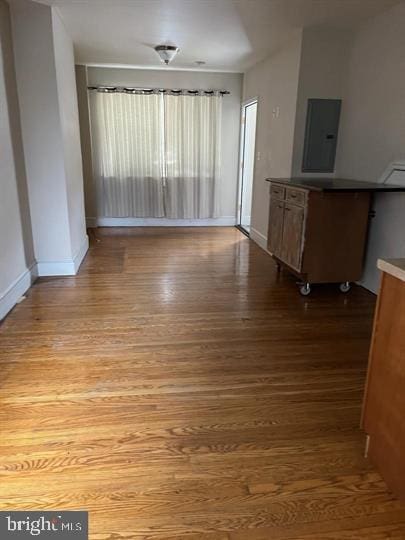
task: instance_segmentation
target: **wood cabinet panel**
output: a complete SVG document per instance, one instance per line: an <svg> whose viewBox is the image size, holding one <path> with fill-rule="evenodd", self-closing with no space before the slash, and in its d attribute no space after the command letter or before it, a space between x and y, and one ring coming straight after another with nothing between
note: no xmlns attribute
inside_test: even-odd
<svg viewBox="0 0 405 540"><path fill-rule="evenodd" d="M271 184L270 189L270 195L272 200L277 199L284 200L285 196L285 191L286 191L285 187L275 184Z"/></svg>
<svg viewBox="0 0 405 540"><path fill-rule="evenodd" d="M268 239L268 250L273 254L278 257L281 255L282 237L283 233L284 211L284 203L279 200L275 199L271 200L269 214Z"/></svg>
<svg viewBox="0 0 405 540"><path fill-rule="evenodd" d="M292 204L286 203L284 209L284 216L283 231L281 253L281 260L299 272L301 265L301 258L303 247L303 237L304 215L305 211L304 208Z"/></svg>
<svg viewBox="0 0 405 540"><path fill-rule="evenodd" d="M270 183L270 211L268 235L268 249L276 258L306 283L336 283L353 282L361 279L368 222L368 217L371 196L369 192L353 191L332 192L319 190L311 190L293 186L285 186L275 183Z"/></svg>
<svg viewBox="0 0 405 540"><path fill-rule="evenodd" d="M405 361L404 353L405 349L405 282L383 272L381 291L379 297L374 326L363 412L363 427L370 437L369 444L369 457L377 466L390 488L399 496L405 499Z"/></svg>
<svg viewBox="0 0 405 540"><path fill-rule="evenodd" d="M290 202L297 205L305 205L306 199L306 192L301 190L289 188L287 188L286 192L286 196L285 198L287 202Z"/></svg>
<svg viewBox="0 0 405 540"><path fill-rule="evenodd" d="M307 214L305 236L306 240L302 263L302 272L308 275L308 281L315 283L330 282L353 282L361 279L368 222L368 213L370 205L370 193L310 193L308 199Z"/></svg>

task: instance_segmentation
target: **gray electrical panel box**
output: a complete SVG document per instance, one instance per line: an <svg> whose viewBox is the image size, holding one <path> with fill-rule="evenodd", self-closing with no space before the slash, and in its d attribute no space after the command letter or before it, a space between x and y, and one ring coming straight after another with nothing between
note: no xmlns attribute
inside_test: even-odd
<svg viewBox="0 0 405 540"><path fill-rule="evenodd" d="M334 172L338 131L341 105L341 99L309 99L308 103L302 169L303 172Z"/></svg>

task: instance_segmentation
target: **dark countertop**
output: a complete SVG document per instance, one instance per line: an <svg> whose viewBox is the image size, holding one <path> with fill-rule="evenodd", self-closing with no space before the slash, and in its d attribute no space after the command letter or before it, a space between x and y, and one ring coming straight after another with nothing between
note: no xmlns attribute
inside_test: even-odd
<svg viewBox="0 0 405 540"><path fill-rule="evenodd" d="M357 181L357 180L334 178L313 178L303 177L301 178L266 178L266 181L281 184L285 184L292 187L302 188L314 191L337 192L359 191L376 192L405 192L405 186L393 185L380 183Z"/></svg>

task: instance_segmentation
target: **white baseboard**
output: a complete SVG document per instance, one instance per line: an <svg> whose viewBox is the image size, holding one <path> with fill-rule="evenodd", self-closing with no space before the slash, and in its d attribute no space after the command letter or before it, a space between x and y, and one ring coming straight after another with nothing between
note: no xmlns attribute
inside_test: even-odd
<svg viewBox="0 0 405 540"><path fill-rule="evenodd" d="M72 259L57 261L37 261L37 268L38 276L44 277L48 276L75 275L77 272L89 246L89 240L87 235L86 235L77 253Z"/></svg>
<svg viewBox="0 0 405 540"><path fill-rule="evenodd" d="M38 261L37 265L38 277L44 277L70 275L75 275L75 266L73 260L64 260L60 261Z"/></svg>
<svg viewBox="0 0 405 540"><path fill-rule="evenodd" d="M158 218L113 218L109 217L91 218L86 218L86 222L90 228L96 226L103 227L176 227L212 226L232 226L236 225L236 216L225 216L225 217L202 219L180 219Z"/></svg>
<svg viewBox="0 0 405 540"><path fill-rule="evenodd" d="M80 248L72 260L60 261L39 261L35 262L26 270L2 293L0 293L0 319L1 321L15 305L19 299L31 286L37 277L42 276L76 275L80 265L84 258L89 246L89 240L87 234Z"/></svg>
<svg viewBox="0 0 405 540"><path fill-rule="evenodd" d="M250 238L256 243L264 250L268 253L267 246L267 237L260 232L255 229L251 227L250 232Z"/></svg>
<svg viewBox="0 0 405 540"><path fill-rule="evenodd" d="M37 272L36 263L33 263L30 267L23 272L0 296L0 321L4 318L11 309L15 306L18 301L31 286L37 276Z"/></svg>
<svg viewBox="0 0 405 540"><path fill-rule="evenodd" d="M89 239L87 233L78 251L74 257L73 260L75 272L75 274L77 273L84 258L89 248Z"/></svg>

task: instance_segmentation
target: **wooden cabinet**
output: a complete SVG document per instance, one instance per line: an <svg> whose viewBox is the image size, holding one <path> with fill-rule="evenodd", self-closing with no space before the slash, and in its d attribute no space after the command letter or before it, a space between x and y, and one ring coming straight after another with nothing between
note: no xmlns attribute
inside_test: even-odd
<svg viewBox="0 0 405 540"><path fill-rule="evenodd" d="M347 283L361 279L367 231L370 202L370 192L362 191L332 192L318 191L270 182L270 201L268 235L268 249L278 263L286 267L299 277L308 287L312 283ZM306 292L301 290L305 294L309 292L306 288Z"/></svg>
<svg viewBox="0 0 405 540"><path fill-rule="evenodd" d="M271 184L270 191L271 198L270 203L268 235L268 247L269 251L290 267L297 271L300 271L303 246L303 236L305 215L306 193L305 191L285 187L275 184Z"/></svg>
<svg viewBox="0 0 405 540"><path fill-rule="evenodd" d="M376 310L373 335L370 352L368 374L365 392L362 425L368 435L368 455L378 468L391 490L399 497L405 499L405 259L395 261L379 261L378 265L383 272L381 285Z"/></svg>
<svg viewBox="0 0 405 540"><path fill-rule="evenodd" d="M268 244L269 250L273 253L281 253L282 241L283 230L284 214L284 202L276 199L271 201L270 206L269 222L268 233Z"/></svg>
<svg viewBox="0 0 405 540"><path fill-rule="evenodd" d="M274 200L272 199L284 200L285 198L285 192L286 188L284 186L277 184L271 183L270 186L270 191L271 199Z"/></svg>
<svg viewBox="0 0 405 540"><path fill-rule="evenodd" d="M303 235L304 213L304 208L292 204L286 203L284 207L284 215L280 256L283 261L292 268L300 272L301 264L301 259L303 248Z"/></svg>
<svg viewBox="0 0 405 540"><path fill-rule="evenodd" d="M295 204L304 206L305 204L307 195L305 191L294 189L292 188L288 188L285 193L285 197L286 201Z"/></svg>

